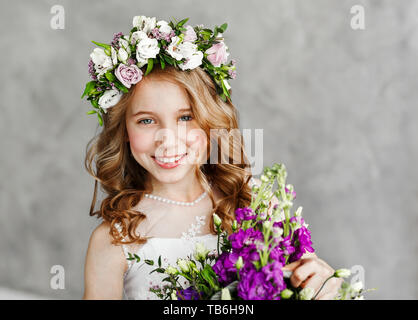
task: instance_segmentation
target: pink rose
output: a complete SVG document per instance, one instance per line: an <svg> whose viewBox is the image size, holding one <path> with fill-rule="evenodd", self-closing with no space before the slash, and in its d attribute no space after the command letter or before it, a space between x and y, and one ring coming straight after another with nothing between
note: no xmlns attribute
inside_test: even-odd
<svg viewBox="0 0 418 320"><path fill-rule="evenodd" d="M125 87L130 88L132 84L135 84L139 82L142 78L143 72L134 64L128 66L124 64L119 64L119 65L115 71L115 75L117 78Z"/></svg>
<svg viewBox="0 0 418 320"><path fill-rule="evenodd" d="M207 49L205 53L209 54L208 55L207 58L215 67L219 67L220 65L225 63L229 54L226 50L228 48L227 47L224 42L219 42L209 47L211 48Z"/></svg>
<svg viewBox="0 0 418 320"><path fill-rule="evenodd" d="M184 41L192 42L196 40L197 38L197 36L192 26L188 25L187 24L186 29L187 29L185 33Z"/></svg>

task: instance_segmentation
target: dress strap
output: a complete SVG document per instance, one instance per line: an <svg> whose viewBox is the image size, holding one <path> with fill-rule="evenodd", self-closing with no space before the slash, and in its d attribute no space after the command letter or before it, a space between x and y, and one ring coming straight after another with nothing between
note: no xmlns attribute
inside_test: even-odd
<svg viewBox="0 0 418 320"><path fill-rule="evenodd" d="M126 240L122 233L122 228L119 222L117 222L114 224L119 233L122 237L124 241ZM122 248L125 258L128 259L129 257L127 245L123 244L122 243ZM130 269L133 263L133 261L131 260L127 260L128 268L125 274L125 276Z"/></svg>

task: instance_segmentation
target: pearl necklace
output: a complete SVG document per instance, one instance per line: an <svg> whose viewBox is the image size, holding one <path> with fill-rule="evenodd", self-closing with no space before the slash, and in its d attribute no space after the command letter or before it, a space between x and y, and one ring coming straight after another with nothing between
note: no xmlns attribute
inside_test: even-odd
<svg viewBox="0 0 418 320"><path fill-rule="evenodd" d="M197 199L191 202L176 201L158 196L150 194L145 194L144 196L148 198L160 201L166 203L178 205L189 206L193 206L203 199L207 195L207 191L204 191Z"/></svg>

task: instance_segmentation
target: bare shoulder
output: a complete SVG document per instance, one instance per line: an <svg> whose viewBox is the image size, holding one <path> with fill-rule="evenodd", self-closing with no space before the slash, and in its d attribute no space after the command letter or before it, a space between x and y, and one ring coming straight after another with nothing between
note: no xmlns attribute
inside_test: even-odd
<svg viewBox="0 0 418 320"><path fill-rule="evenodd" d="M127 264L121 246L112 244L113 239L109 232L110 230L110 224L104 221L92 231L89 242L86 256L84 277L85 275L85 290L83 299L121 299L123 288L123 275L127 268Z"/></svg>

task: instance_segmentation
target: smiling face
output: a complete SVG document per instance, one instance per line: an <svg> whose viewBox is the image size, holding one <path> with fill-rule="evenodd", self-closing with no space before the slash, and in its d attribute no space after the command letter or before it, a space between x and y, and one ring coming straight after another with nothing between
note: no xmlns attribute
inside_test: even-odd
<svg viewBox="0 0 418 320"><path fill-rule="evenodd" d="M152 179L156 179L160 183L173 183L185 179L194 179L194 169L197 164L206 163L206 135L194 118L186 90L174 83L161 79L149 78L136 84L135 91L126 113L126 126L131 152L136 161L149 172Z"/></svg>

